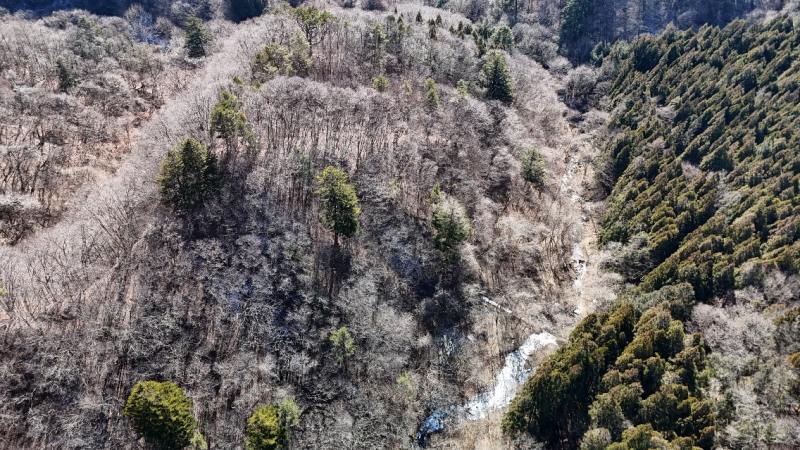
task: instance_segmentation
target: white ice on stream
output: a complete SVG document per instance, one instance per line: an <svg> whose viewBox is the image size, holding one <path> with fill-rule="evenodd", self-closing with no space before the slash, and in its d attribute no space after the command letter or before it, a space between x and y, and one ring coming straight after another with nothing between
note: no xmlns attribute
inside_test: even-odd
<svg viewBox="0 0 800 450"><path fill-rule="evenodd" d="M520 347L506 356L505 363L501 371L497 374L492 390L477 395L465 405L465 419L470 420L478 420L487 417L490 412L507 407L516 394L518 389L532 373L533 369L526 368L527 359L537 350L546 346L556 344L556 337L548 332L543 332L530 335Z"/></svg>
<svg viewBox="0 0 800 450"><path fill-rule="evenodd" d="M429 434L443 430L447 419L455 421L465 420L470 421L486 418L490 413L508 406L516 394L519 388L534 371L530 368L526 368L526 362L533 353L542 348L549 345L555 345L557 341L555 336L546 331L530 335L520 347L506 356L504 366L496 376L492 389L477 395L464 405L437 410L428 416L421 426L417 434L417 444L425 448Z"/></svg>
<svg viewBox="0 0 800 450"><path fill-rule="evenodd" d="M504 365L495 378L492 388L475 396L463 406L454 406L433 411L422 424L417 433L417 444L422 447L426 446L430 434L441 431L445 428L445 421L457 422L463 420L471 421L485 419L490 413L504 408L509 405L515 396L520 386L533 374L535 368L527 368L526 364L529 357L540 349L557 343L557 337L546 331L531 334L521 346L506 356ZM586 270L586 262L574 256L581 255L579 247L576 243L577 253L573 252L573 263L576 269L575 288L579 289ZM513 312L495 302L484 297L483 302L507 313Z"/></svg>
<svg viewBox="0 0 800 450"><path fill-rule="evenodd" d="M441 431L445 428L445 422L454 423L464 420L470 421L484 419L492 412L502 409L509 405L520 387L534 372L535 368L526 368L527 359L539 349L557 343L556 337L547 331L530 335L521 346L506 356L504 366L496 376L492 388L475 396L463 406L453 406L433 411L421 425L416 436L418 446L426 447L430 434ZM587 262L579 239L573 246L571 258L575 274L572 286L579 295L583 288L583 280L587 270ZM580 194L573 181L578 168L574 159L569 163L561 180L560 190L567 193L570 200L574 203L580 202ZM483 296L481 300L485 303L508 314L514 314L511 310ZM573 312L579 316L582 312L580 306Z"/></svg>
<svg viewBox="0 0 800 450"><path fill-rule="evenodd" d="M521 346L506 356L504 366L496 376L492 389L474 396L463 408L463 418L467 420L479 420L485 418L492 412L504 408L509 405L520 387L534 371L526 367L526 362L531 355L538 350L548 345L555 345L557 341L556 337L549 332L545 331L531 334ZM576 292L581 292L583 285L583 279L587 269L587 264L579 241L573 245L572 261L575 272L573 286ZM510 310L485 297L482 301L513 315ZM576 314L580 314L579 308L575 309Z"/></svg>

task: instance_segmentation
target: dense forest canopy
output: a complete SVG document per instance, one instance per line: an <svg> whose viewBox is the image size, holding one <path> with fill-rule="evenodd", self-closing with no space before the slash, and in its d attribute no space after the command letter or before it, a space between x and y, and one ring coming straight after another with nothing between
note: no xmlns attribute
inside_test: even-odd
<svg viewBox="0 0 800 450"><path fill-rule="evenodd" d="M610 126L620 130L609 147L610 175L616 179L600 240L626 242L639 232L644 234L652 259L652 269L644 276L642 288L650 291L671 283L688 282L703 301L749 285L760 285L766 272L777 269L793 275L800 271L800 156L797 130L800 125L800 67L796 62L800 56L800 35L789 18L780 18L761 26L748 27L741 21L722 29L706 27L694 32L668 31L658 39L642 39L631 45L629 61L615 61L621 72L609 93L619 112L612 117Z"/></svg>
<svg viewBox="0 0 800 450"><path fill-rule="evenodd" d="M510 432L527 431L556 446L595 448L630 448L632 440L658 441L670 448L779 444L797 446L797 395L781 393L778 402L762 399L769 415L762 419L770 434L758 437L758 428L746 430L736 416L735 384L743 381L725 379L707 359L708 348L701 333L685 336L685 322L691 326L690 310L695 301L747 303L744 292L769 292L776 276L793 292L788 297L768 298L756 309L768 308L777 325L769 339L781 342L777 355L778 372L796 372L794 350L800 335L787 347L782 328L795 321L800 255L800 148L797 131L800 126L800 35L792 17L782 17L757 26L738 21L723 28L706 26L692 32L671 28L658 35L610 47L602 65L610 74L610 134L600 176L610 190L599 236L601 244L619 243L622 247L614 267L636 287L631 300L641 315L633 333L602 316L586 318L573 332L569 342L544 363L512 405L503 425ZM713 382L726 382L723 403L705 398ZM775 345L767 340L754 345L769 348ZM613 312L620 315L629 306L620 305Z"/></svg>

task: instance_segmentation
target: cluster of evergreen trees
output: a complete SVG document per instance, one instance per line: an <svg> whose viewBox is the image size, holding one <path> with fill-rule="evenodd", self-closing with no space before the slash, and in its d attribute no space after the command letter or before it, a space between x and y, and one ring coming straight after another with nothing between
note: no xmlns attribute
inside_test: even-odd
<svg viewBox="0 0 800 450"><path fill-rule="evenodd" d="M611 312L588 315L573 331L569 340L544 362L513 401L503 421L503 429L508 434L529 433L553 448L574 448L580 446L584 450L644 448L634 442L662 442L664 448L713 448L716 428L714 408L711 402L703 398L702 388L705 381L706 349L701 335L686 336L683 325L694 299L688 286L680 285L621 301Z"/></svg>
<svg viewBox="0 0 800 450"><path fill-rule="evenodd" d="M599 430L607 430L610 438L606 445L617 442L608 448L621 449L631 448L626 442L625 423L648 427L649 432L638 428L637 434L649 433L650 439L664 439L676 448L713 448L716 429L714 407L711 401L702 397L706 351L702 335L685 336L682 320L686 319L691 299L681 299L680 293L665 289L666 301L648 309L636 323L634 339L627 345L615 363L601 378L602 393L596 396L589 408L590 424L596 435ZM587 442L593 434L590 429L588 437L584 435L583 442Z"/></svg>
<svg viewBox="0 0 800 450"><path fill-rule="evenodd" d="M639 233L646 235L653 266L641 280L644 291L680 282L690 282L698 298L703 300L749 285L759 285L765 273L773 269L796 274L800 268L800 137L796 132L800 124L800 32L789 18L780 18L766 25L747 26L744 22L734 22L725 28L705 27L696 32L668 30L659 37L639 39L630 49L616 48L608 58L620 70L610 92L617 111L611 125L619 131L608 147L609 171L614 180L600 242L627 241Z"/></svg>
<svg viewBox="0 0 800 450"><path fill-rule="evenodd" d="M476 48L477 56L484 58L477 81L484 90L483 93L487 99L511 103L513 99L513 79L508 64L507 57L514 49L514 38L510 28L504 24L493 27L486 23L475 24L459 21L456 26L450 25L448 29L450 33L461 39L472 38ZM398 62L403 60L403 41L412 31L412 26L427 24L429 40L440 40L439 29L444 29L445 25L440 15L425 22L421 12L417 12L415 19L406 24L402 16L388 15L383 24L375 24L367 37L366 44L369 49L369 58L378 74L373 80L373 86L378 90L385 90L389 81L386 77L387 68L383 65L387 55L392 54ZM469 89L465 82L455 87L464 95ZM432 98L428 95L429 104L433 105ZM427 88L429 95L432 89Z"/></svg>
<svg viewBox="0 0 800 450"><path fill-rule="evenodd" d="M163 450L180 450L190 446L197 450L203 450L209 448L199 429L193 410L193 402L176 383L165 381L149 380L137 382L132 389L125 404L123 412L138 435L152 448ZM245 446L247 450L275 450L287 448L293 430L299 423L300 409L294 399L288 398L279 403L259 405L247 420L245 432Z"/></svg>
<svg viewBox="0 0 800 450"><path fill-rule="evenodd" d="M622 272L635 273L636 293L607 314L589 315L573 332L569 341L543 363L513 402L503 422L506 433L528 432L552 447L580 447L585 450L600 449L714 447L717 425L716 408L703 394L707 376L706 348L702 334L685 335L684 324L695 301L728 295L733 289L760 284L766 272L778 270L795 275L800 269L800 167L800 32L789 18L779 18L767 24L750 26L737 21L722 29L708 26L695 31L676 31L673 27L656 37L643 37L631 44L619 44L596 51L615 75L610 90L614 136L608 143L609 207L602 224L601 242L632 243L642 255L629 259L638 265ZM777 325L788 329L795 320L790 312Z"/></svg>
<svg viewBox="0 0 800 450"><path fill-rule="evenodd" d="M630 304L621 304L609 313L590 314L571 333L569 341L546 360L514 399L503 421L503 431L509 434L527 432L554 448L559 448L566 443L575 444L588 426L588 407L592 399L600 390L600 379L633 336L636 312Z"/></svg>

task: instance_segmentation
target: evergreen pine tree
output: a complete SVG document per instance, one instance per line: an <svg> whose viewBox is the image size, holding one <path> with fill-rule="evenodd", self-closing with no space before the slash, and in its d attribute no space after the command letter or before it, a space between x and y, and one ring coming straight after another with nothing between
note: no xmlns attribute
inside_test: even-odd
<svg viewBox="0 0 800 450"><path fill-rule="evenodd" d="M185 47L187 50L188 56L192 58L199 58L207 56L207 47L211 40L211 34L200 18L192 17L187 20L185 28L186 37L185 38Z"/></svg>
<svg viewBox="0 0 800 450"><path fill-rule="evenodd" d="M486 51L486 43L484 39L478 35L477 34L473 34L473 39L476 45L477 51L477 55L478 57L482 57L485 55Z"/></svg>
<svg viewBox="0 0 800 450"><path fill-rule="evenodd" d="M319 186L317 193L320 199L322 213L321 220L324 226L334 233L334 245L339 246L339 236L352 237L358 230L358 222L361 211L356 193L345 172L333 166L327 166L317 178L317 182Z"/></svg>
<svg viewBox="0 0 800 450"><path fill-rule="evenodd" d="M292 429L298 425L299 421L300 410L294 399L290 398L278 404L262 405L255 410L248 419L245 431L245 450L273 450L286 448L291 437Z"/></svg>
<svg viewBox="0 0 800 450"><path fill-rule="evenodd" d="M296 22L302 31L308 44L309 56L313 56L313 49L315 45L321 41L330 23L334 21L334 16L327 11L322 10L314 6L308 7L298 7L291 11Z"/></svg>
<svg viewBox="0 0 800 450"><path fill-rule="evenodd" d="M379 23L374 25L368 34L364 44L365 48L365 52L375 69L379 72L383 72L384 62L388 37L385 28Z"/></svg>
<svg viewBox="0 0 800 450"><path fill-rule="evenodd" d="M432 19L428 21L429 33L429 38L432 40L437 40L437 28L434 20Z"/></svg>
<svg viewBox="0 0 800 450"><path fill-rule="evenodd" d="M540 153L532 148L526 151L522 158L522 175L524 180L537 187L541 187L544 185L545 177L545 172L544 161Z"/></svg>
<svg viewBox="0 0 800 450"><path fill-rule="evenodd" d="M506 51L510 54L514 46L514 40L513 35L509 27L505 25L500 25L502 26L497 27L492 35L491 40L491 44L492 48Z"/></svg>
<svg viewBox="0 0 800 450"><path fill-rule="evenodd" d="M466 81L460 78L457 82L456 87L456 91L459 95L463 97L467 97L469 94L469 87Z"/></svg>
<svg viewBox="0 0 800 450"><path fill-rule="evenodd" d="M434 237L434 243L437 249L441 251L449 259L453 258L459 245L467 238L470 232L470 226L466 213L461 205L451 199L445 199L439 203L433 213L431 224L435 232Z"/></svg>
<svg viewBox="0 0 800 450"><path fill-rule="evenodd" d="M331 332L329 339L334 351L336 358L340 363L344 363L350 357L354 354L357 348L355 342L351 333L346 326L343 326L338 329Z"/></svg>
<svg viewBox="0 0 800 450"><path fill-rule="evenodd" d="M149 444L155 448L166 450L181 450L197 440L197 424L192 411L192 400L186 396L182 389L173 382L141 381L135 384L127 400L122 413L130 419L135 430Z"/></svg>
<svg viewBox="0 0 800 450"><path fill-rule="evenodd" d="M62 92L66 92L77 85L77 78L74 73L63 61L64 60L59 59L56 64L57 74L59 82L59 90Z"/></svg>
<svg viewBox="0 0 800 450"><path fill-rule="evenodd" d="M234 94L227 90L225 90L220 93L218 101L212 111L210 122L210 131L212 136L216 136L224 139L229 150L236 146L239 138L247 139L252 137L247 122L245 114L241 111L238 99Z"/></svg>
<svg viewBox="0 0 800 450"><path fill-rule="evenodd" d="M389 80L385 76L381 74L373 78L372 83L372 87L376 90L380 92L385 92L389 85Z"/></svg>
<svg viewBox="0 0 800 450"><path fill-rule="evenodd" d="M177 147L167 153L162 162L158 179L162 201L179 213L188 214L203 206L205 202L217 195L219 188L219 181L216 156L202 144L194 139L186 139Z"/></svg>
<svg viewBox="0 0 800 450"><path fill-rule="evenodd" d="M496 50L488 53L482 68L482 80L483 84L486 89L486 97L492 100L499 100L506 103L513 101L513 83L509 68L505 56L502 52Z"/></svg>
<svg viewBox="0 0 800 450"><path fill-rule="evenodd" d="M436 84L434 80L429 78L425 81L426 91L426 101L427 107L431 110L437 109L440 105L440 100Z"/></svg>
<svg viewBox="0 0 800 450"><path fill-rule="evenodd" d="M292 76L295 72L292 59L292 54L288 48L275 42L266 45L261 51L256 54L252 67L252 71L254 80L259 83L264 82L278 75Z"/></svg>

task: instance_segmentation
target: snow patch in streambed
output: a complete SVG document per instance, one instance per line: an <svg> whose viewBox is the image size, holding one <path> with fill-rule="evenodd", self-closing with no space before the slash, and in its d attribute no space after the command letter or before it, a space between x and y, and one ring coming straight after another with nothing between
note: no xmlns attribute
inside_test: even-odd
<svg viewBox="0 0 800 450"><path fill-rule="evenodd" d="M526 367L526 362L533 353L546 346L557 344L557 338L547 331L530 335L519 348L507 355L503 368L496 376L492 389L475 396L464 406L436 410L427 417L420 427L416 435L418 446L426 447L430 434L443 430L447 419L456 421L465 420L469 421L482 419L486 417L492 412L504 408L509 405L520 387L530 376L535 371Z"/></svg>
<svg viewBox="0 0 800 450"><path fill-rule="evenodd" d="M496 375L493 388L489 391L478 395L465 405L465 419L470 420L477 420L485 418L492 412L505 407L510 404L520 387L534 371L525 367L528 358L536 351L548 345L556 344L556 337L546 331L532 335L516 350L507 355L503 369Z"/></svg>

